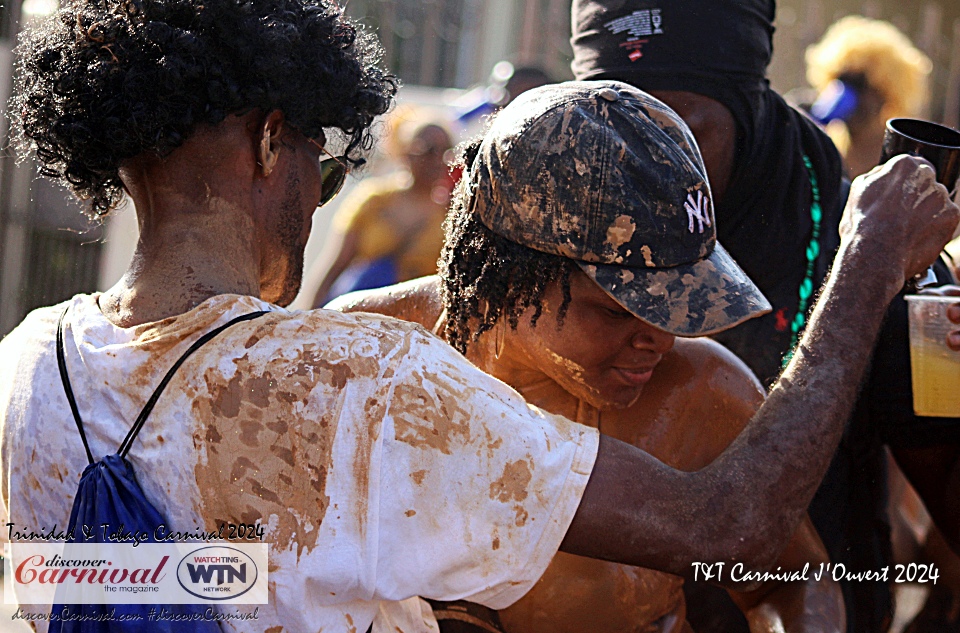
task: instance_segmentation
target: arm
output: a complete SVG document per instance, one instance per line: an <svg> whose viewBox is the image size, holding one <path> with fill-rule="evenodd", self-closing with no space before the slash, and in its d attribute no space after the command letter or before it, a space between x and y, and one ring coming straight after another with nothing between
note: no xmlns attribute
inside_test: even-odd
<svg viewBox="0 0 960 633"><path fill-rule="evenodd" d="M595 468L562 546L563 551L684 574L693 561L741 562L751 569L769 569L798 526L837 445L853 403L887 304L906 280L934 260L951 234L960 216L941 185L936 185L929 164L909 157L899 157L856 181L845 211L840 252L795 356L748 427L715 462L695 473L677 472L630 445L602 436ZM720 516L724 529L717 534L716 522L701 519Z"/></svg>
<svg viewBox="0 0 960 633"><path fill-rule="evenodd" d="M338 297L323 307L343 312L370 312L417 323L429 330L433 329L443 309L439 295L439 284L437 276L428 276L382 288L352 292Z"/></svg>
<svg viewBox="0 0 960 633"><path fill-rule="evenodd" d="M751 631L758 633L770 631L825 633L841 632L845 630L846 619L843 598L839 585L826 574L818 582L813 574L820 569L821 563L829 563L829 557L808 516L804 518L799 527L776 563L776 570L801 571L808 565L807 580L793 582L771 581L750 592L730 592L731 597L747 617Z"/></svg>
<svg viewBox="0 0 960 633"><path fill-rule="evenodd" d="M805 517L775 564L774 572L804 572L805 581L770 580L751 592L730 592L731 597L747 618L751 632L762 633L772 631L822 633L838 633L844 630L845 613L841 588L827 573L818 580L814 575L823 563L830 563L829 557L809 517ZM682 390L682 398L698 400L699 405L686 423L698 430L697 441L700 447L709 447L710 451L699 458L704 465L715 459L739 435L765 399L765 391L747 366L730 351L709 339L677 340L674 351L700 369L688 384L693 388ZM706 430L702 421L706 415L713 419Z"/></svg>

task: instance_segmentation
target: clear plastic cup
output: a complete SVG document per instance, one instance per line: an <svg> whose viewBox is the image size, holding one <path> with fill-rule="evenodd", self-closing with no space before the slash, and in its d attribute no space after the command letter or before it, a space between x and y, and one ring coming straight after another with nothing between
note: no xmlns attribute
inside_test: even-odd
<svg viewBox="0 0 960 633"><path fill-rule="evenodd" d="M945 342L949 330L957 328L947 319L946 312L948 305L960 302L960 297L951 297L908 295L909 329L914 410L917 415L933 417L960 417L960 352L951 351Z"/></svg>

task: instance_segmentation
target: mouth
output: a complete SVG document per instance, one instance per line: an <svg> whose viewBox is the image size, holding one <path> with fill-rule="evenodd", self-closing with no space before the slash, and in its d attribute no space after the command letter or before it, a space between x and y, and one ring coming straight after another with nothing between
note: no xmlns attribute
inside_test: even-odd
<svg viewBox="0 0 960 633"><path fill-rule="evenodd" d="M654 366L649 367L631 368L615 367L614 371L623 382L631 386L643 386L650 380L653 374Z"/></svg>

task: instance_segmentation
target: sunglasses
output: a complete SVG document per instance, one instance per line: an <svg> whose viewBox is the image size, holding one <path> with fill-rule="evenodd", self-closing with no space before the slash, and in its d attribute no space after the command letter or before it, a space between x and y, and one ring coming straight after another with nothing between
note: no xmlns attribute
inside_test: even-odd
<svg viewBox="0 0 960 633"><path fill-rule="evenodd" d="M339 193L345 182L346 177L349 172L349 167L344 163L342 159L334 156L319 143L312 139L307 139L313 144L320 149L322 153L329 157L320 161L321 175L321 197L319 202L319 206L324 205Z"/></svg>

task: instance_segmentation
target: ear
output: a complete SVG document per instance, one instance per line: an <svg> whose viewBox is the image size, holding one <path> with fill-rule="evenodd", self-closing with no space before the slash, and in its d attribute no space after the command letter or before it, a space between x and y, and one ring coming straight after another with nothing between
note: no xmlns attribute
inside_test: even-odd
<svg viewBox="0 0 960 633"><path fill-rule="evenodd" d="M279 139L283 130L284 117L280 110L272 110L265 116L260 133L260 139L257 153L258 163L261 169L263 177L268 177L276 165L279 158L280 146Z"/></svg>

